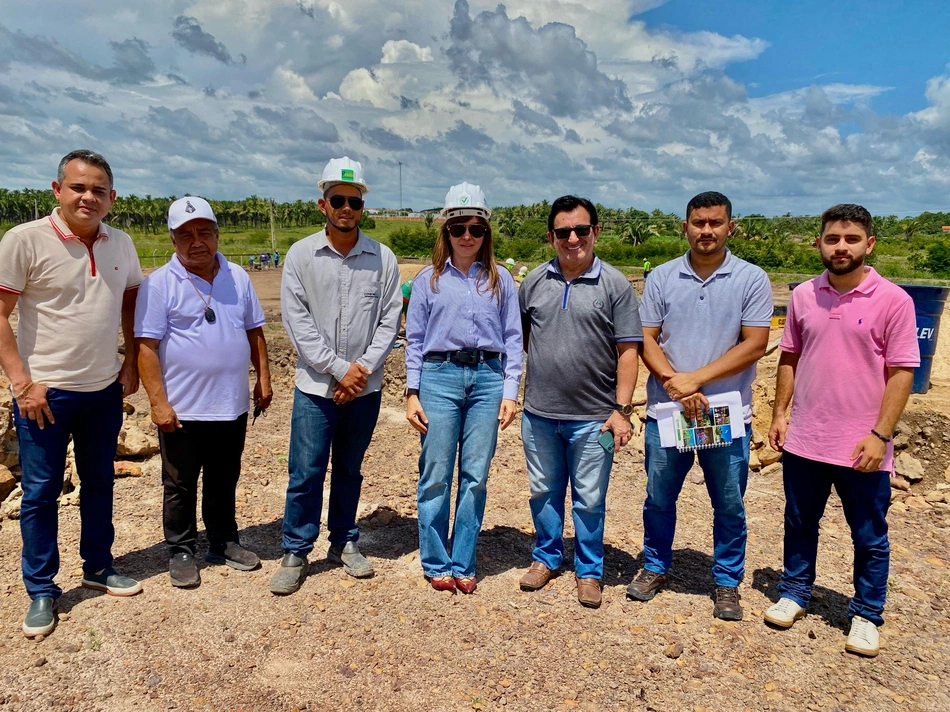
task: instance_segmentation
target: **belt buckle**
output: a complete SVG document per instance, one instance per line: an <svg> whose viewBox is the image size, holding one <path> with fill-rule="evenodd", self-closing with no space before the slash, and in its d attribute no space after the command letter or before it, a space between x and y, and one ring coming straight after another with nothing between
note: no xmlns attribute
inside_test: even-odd
<svg viewBox="0 0 950 712"><path fill-rule="evenodd" d="M465 365L474 365L478 363L479 357L479 351L471 349L457 351L457 362Z"/></svg>

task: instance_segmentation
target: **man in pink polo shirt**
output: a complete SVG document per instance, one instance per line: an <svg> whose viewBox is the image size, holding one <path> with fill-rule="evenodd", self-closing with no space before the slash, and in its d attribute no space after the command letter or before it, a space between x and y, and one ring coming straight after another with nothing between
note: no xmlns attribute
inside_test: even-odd
<svg viewBox="0 0 950 712"><path fill-rule="evenodd" d="M779 589L780 600L766 611L765 620L786 629L804 615L815 578L819 525L832 485L838 492L854 543L854 595L847 607L851 625L846 651L869 656L877 655L889 566L889 548L886 515L890 500L889 476L893 466L893 432L911 390L914 368L920 363L914 306L909 294L863 264L876 242L871 233L872 216L863 206L842 203L825 211L817 244L826 272L793 290L782 340L772 422L769 437L772 448L783 451L785 507L784 569ZM794 393L790 423L785 414Z"/></svg>

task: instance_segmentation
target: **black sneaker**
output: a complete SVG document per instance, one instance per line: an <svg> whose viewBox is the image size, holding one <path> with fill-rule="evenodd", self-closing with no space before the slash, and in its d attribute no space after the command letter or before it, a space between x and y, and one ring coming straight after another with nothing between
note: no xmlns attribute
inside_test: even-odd
<svg viewBox="0 0 950 712"><path fill-rule="evenodd" d="M629 584L626 590L626 597L632 600L647 601L652 600L656 594L667 583L669 578L667 574L659 574L655 572L644 568L640 572L636 578Z"/></svg>
<svg viewBox="0 0 950 712"><path fill-rule="evenodd" d="M169 561L169 578L173 586L180 588L193 588L200 585L200 577L194 557L190 554L182 552L173 555Z"/></svg>
<svg viewBox="0 0 950 712"><path fill-rule="evenodd" d="M23 635L30 638L49 634L55 626L55 613L56 603L54 598L43 596L32 600L22 625Z"/></svg>
<svg viewBox="0 0 950 712"><path fill-rule="evenodd" d="M721 586L716 586L714 596L715 603L713 613L714 617L725 620L740 621L743 617L743 610L739 602L740 599L737 587Z"/></svg>
<svg viewBox="0 0 950 712"><path fill-rule="evenodd" d="M228 542L223 551L217 551L209 550L206 556L206 561L213 564L224 564L238 570L247 571L255 569L260 566L260 559L255 553L246 549L236 542Z"/></svg>

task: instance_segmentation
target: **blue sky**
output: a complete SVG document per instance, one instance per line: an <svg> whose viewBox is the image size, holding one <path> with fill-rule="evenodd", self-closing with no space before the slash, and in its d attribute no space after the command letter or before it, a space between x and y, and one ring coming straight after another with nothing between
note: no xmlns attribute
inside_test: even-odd
<svg viewBox="0 0 950 712"><path fill-rule="evenodd" d="M330 157L348 155L363 162L370 185L369 205L397 207L402 161L404 206L438 205L449 186L463 180L481 185L492 205L542 201L571 191L611 206L682 212L691 195L712 188L729 194L738 212L816 214L836 202L859 202L877 213L909 214L950 207L950 2L759 2L668 0L486 0L152 0L146 3L110 0L87 4L32 0L3 0L0 37L0 188L47 187L60 156L79 146L99 150L113 163L119 193L237 198L253 194L285 200L314 198L321 168Z"/></svg>

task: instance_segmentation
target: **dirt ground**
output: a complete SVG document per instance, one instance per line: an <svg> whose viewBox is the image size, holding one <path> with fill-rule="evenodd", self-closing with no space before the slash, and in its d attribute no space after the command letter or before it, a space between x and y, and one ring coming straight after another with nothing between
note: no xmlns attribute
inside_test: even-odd
<svg viewBox="0 0 950 712"><path fill-rule="evenodd" d="M746 578L740 589L746 620L728 624L711 617L711 511L705 487L687 481L681 497L671 585L647 605L626 600L623 589L640 568L645 477L641 439L617 454L607 504L604 606L596 611L577 604L570 564L542 592L522 593L517 582L530 560L533 533L518 422L501 434L489 482L488 505L478 549L478 590L472 597L434 592L423 579L418 559L415 488L419 441L402 416L404 367L400 348L390 357L380 419L365 461L360 546L376 565L376 578L356 582L325 561L325 531L315 547L308 580L297 594L278 599L266 587L281 557L280 532L284 498L294 356L279 325L279 271L252 275L268 317L275 392L273 407L249 429L237 504L243 543L261 554L264 566L253 573L206 565L200 589L182 590L170 586L161 523L160 463L157 456L143 462L143 477L117 479L115 509L117 568L144 581L144 593L125 600L80 588L79 508L65 505L60 513L60 621L48 639L28 641L19 628L28 602L19 576L20 536L17 521L0 522L0 710L282 710L755 710L925 710L950 710L950 515L940 509L905 508L891 513L891 575L881 656L871 661L843 653L852 555L848 529L834 495L823 520L815 597L807 617L785 632L764 626L761 613L774 601L781 568L783 499L780 467L750 476L747 498L749 533ZM924 482L942 484L950 438L944 413L950 412L950 324L945 316L931 393L914 397L904 427L911 439L935 443ZM774 352L760 363L759 402L767 401L777 359ZM138 419L148 420L147 398L141 392L131 399ZM572 561L572 526L567 522L567 562ZM786 285L776 285L776 302L788 297ZM760 406L756 427L768 416Z"/></svg>

